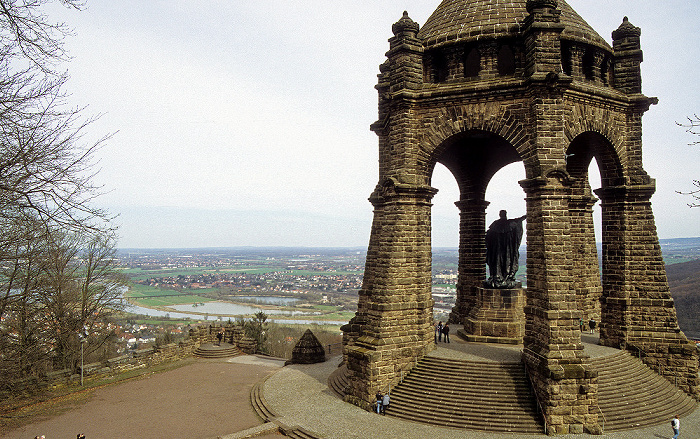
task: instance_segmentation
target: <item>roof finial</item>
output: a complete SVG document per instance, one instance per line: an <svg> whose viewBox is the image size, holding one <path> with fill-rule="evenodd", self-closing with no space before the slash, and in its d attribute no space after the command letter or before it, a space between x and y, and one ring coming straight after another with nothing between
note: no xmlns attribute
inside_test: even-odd
<svg viewBox="0 0 700 439"><path fill-rule="evenodd" d="M401 19L392 26L392 30L395 36L401 33L410 32L417 33L419 29L419 25L410 18L407 11L404 11Z"/></svg>

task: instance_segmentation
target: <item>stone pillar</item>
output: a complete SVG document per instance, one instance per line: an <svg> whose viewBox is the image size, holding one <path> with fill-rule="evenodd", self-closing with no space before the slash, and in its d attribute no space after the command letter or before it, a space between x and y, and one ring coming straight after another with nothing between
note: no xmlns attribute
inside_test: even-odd
<svg viewBox="0 0 700 439"><path fill-rule="evenodd" d="M418 360L435 347L434 340L431 266L432 262L431 235L431 200L436 191L432 187L401 184L389 179L375 191L370 199L375 207L373 224L367 256L366 269L356 315L346 327L351 331L352 342L347 342L344 351L347 358L350 386L346 400L367 409L371 409L373 398L377 391L385 392L399 382L402 377Z"/></svg>
<svg viewBox="0 0 700 439"><path fill-rule="evenodd" d="M570 58L571 68L571 76L575 79L580 81L584 78L583 65L583 57L585 52L583 48L578 45L574 45L569 49L571 60Z"/></svg>
<svg viewBox="0 0 700 439"><path fill-rule="evenodd" d="M480 79L492 79L498 76L498 44L494 39L480 44L478 49L481 55L480 59L481 65L479 76Z"/></svg>
<svg viewBox="0 0 700 439"><path fill-rule="evenodd" d="M571 218L571 238L575 268L574 275L574 287L576 292L578 308L582 313L581 317L586 324L591 318L600 323L600 302L602 290L593 218L593 207L598 200L592 196L587 177L576 181L572 188L572 194L569 200L569 210Z"/></svg>
<svg viewBox="0 0 700 439"><path fill-rule="evenodd" d="M561 50L560 35L564 28L560 21L561 12L558 8L558 0L528 0L526 6L529 14L523 24L526 43L526 75L538 78L543 78L548 75L561 73Z"/></svg>
<svg viewBox="0 0 700 439"><path fill-rule="evenodd" d="M460 211L460 230L457 292L456 303L451 312L449 322L457 324L464 324L464 320L475 302L478 288L482 286L483 282L486 278L486 268L485 264L486 252L485 242L486 216L486 207L490 204L482 199L480 200L462 200L455 203Z"/></svg>
<svg viewBox="0 0 700 439"><path fill-rule="evenodd" d="M535 392L544 412L549 434L599 433L597 395L597 373L592 367L581 342L579 324L580 312L577 308L577 302L572 273L574 269L571 248L571 221L568 209L569 191L561 181L563 174L557 178L553 175L548 178L539 178L520 181L527 195L527 304L525 308L526 319L523 358L529 372Z"/></svg>
<svg viewBox="0 0 700 439"><path fill-rule="evenodd" d="M694 344L687 339L678 326L675 308L667 282L665 268L657 235L650 199L655 190L653 179L650 184L630 186L607 187L595 191L602 201L603 225L603 284L601 344L630 350L635 354L640 354L644 363L689 394L697 398L700 385L698 378L698 355Z"/></svg>

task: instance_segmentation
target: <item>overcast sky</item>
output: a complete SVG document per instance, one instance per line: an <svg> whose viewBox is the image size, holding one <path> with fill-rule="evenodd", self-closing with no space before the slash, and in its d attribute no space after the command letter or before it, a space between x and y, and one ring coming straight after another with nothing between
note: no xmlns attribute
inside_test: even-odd
<svg viewBox="0 0 700 439"><path fill-rule="evenodd" d="M98 203L118 216L121 237L119 247L325 246L368 246L373 207L367 200L378 180L378 138L368 128L377 118L376 76L387 51L392 26L405 11L422 26L440 0L311 0L290 1L210 0L205 2L176 0L89 0L87 9L79 12L51 8L51 17L64 22L75 31L65 44L73 59L66 67L71 78L67 86L75 105L88 105L85 115L103 115L90 128L87 140L115 133L100 152L97 181L106 189ZM686 207L690 199L674 192L692 189L692 180L700 177L700 146L687 145L697 139L675 125L700 110L700 50L697 41L700 2L684 0L569 0L569 4L607 41L625 16L642 30L643 93L660 99L644 116L644 167L658 185L652 200L660 238L700 236L700 210ZM454 178L439 165L432 182L439 190L433 210L433 245L454 248L458 243L458 212L453 203L459 198ZM525 213L524 195L517 181L525 177L520 163L497 173L486 196L492 203L487 222L496 219L498 210L505 207L513 217ZM592 186L600 185L593 174Z"/></svg>

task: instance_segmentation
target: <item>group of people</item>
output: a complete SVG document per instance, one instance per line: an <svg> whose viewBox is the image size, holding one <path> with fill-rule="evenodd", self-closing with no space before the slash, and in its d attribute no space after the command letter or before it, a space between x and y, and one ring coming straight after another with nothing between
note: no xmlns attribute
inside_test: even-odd
<svg viewBox="0 0 700 439"><path fill-rule="evenodd" d="M444 324L440 321L435 328L435 341L436 343L444 340L445 343L450 343L449 334L450 330L448 322Z"/></svg>
<svg viewBox="0 0 700 439"><path fill-rule="evenodd" d="M586 331L586 327L588 327L590 333L594 333L597 324L596 320L592 319L589 320L588 324L587 326L583 319L580 319L580 328L582 333Z"/></svg>
<svg viewBox="0 0 700 439"><path fill-rule="evenodd" d="M382 394L379 390L376 395L376 410L377 414L381 414L384 415L386 410L390 403L390 397L389 393Z"/></svg>

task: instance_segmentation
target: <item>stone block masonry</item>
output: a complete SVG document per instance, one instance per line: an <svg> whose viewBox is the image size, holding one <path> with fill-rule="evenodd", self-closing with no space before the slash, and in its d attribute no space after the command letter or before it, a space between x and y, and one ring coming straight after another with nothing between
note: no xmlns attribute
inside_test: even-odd
<svg viewBox="0 0 700 439"><path fill-rule="evenodd" d="M625 19L613 35L612 47L562 0L502 0L486 2L443 0L422 28L405 13L393 26L387 57L378 74L378 120L370 126L379 138L379 180L370 198L374 211L363 284L355 317L344 328L344 357L349 373L349 401L369 409L376 392L389 390L423 356L434 348L431 289L431 199L438 190L431 187L432 172L438 162L453 174L459 188L460 233L457 296L449 321L464 325L466 337L482 334L512 335L522 327L523 357L551 434L600 433L596 375L581 342L581 321L599 321L601 344L636 352L648 365L690 395L698 397L698 354L679 328L664 269L650 199L656 187L642 165L642 116L657 100L641 94L641 31ZM527 208L527 285L521 314L504 328L501 307L480 288L485 278L485 211L490 202L484 198L490 179L504 166L521 161L526 177L521 181ZM596 202L601 202L603 247L602 268L598 263L592 212ZM602 188L591 190L587 170L594 159L600 171Z"/></svg>

